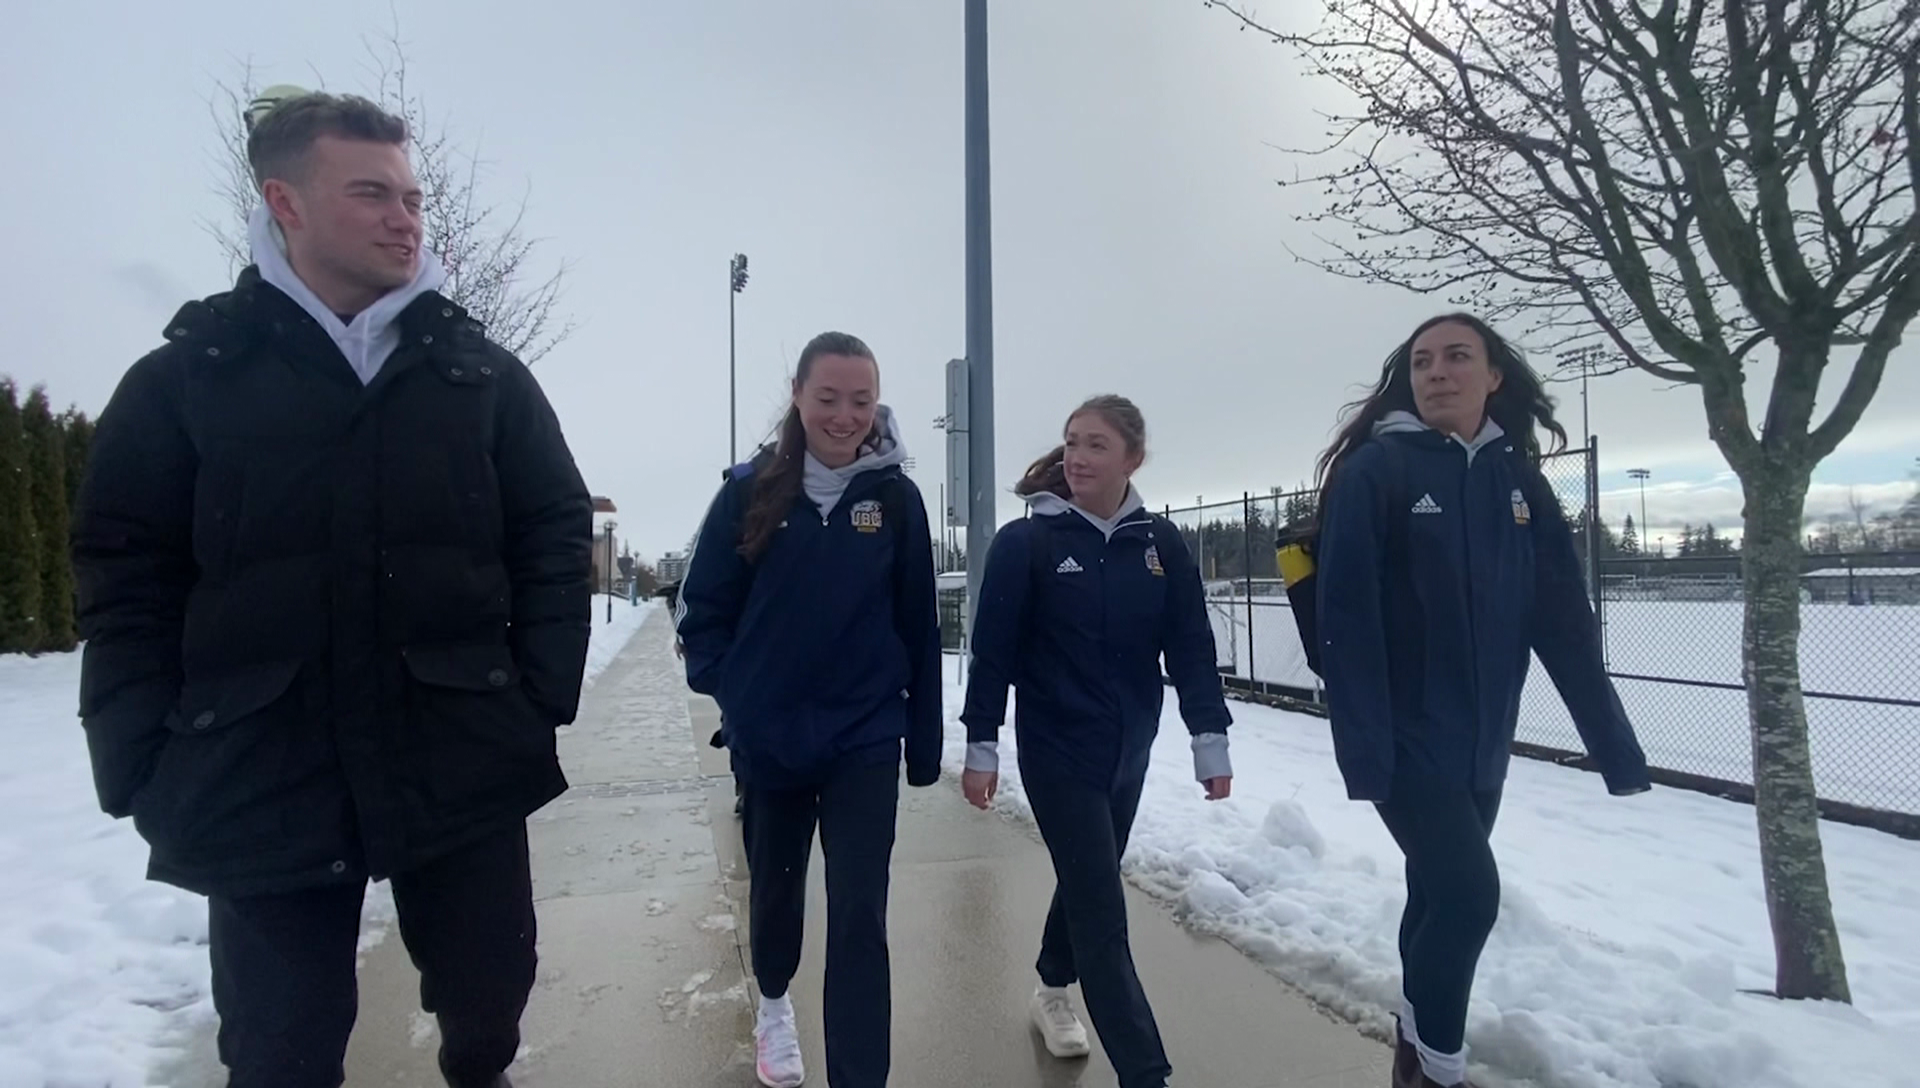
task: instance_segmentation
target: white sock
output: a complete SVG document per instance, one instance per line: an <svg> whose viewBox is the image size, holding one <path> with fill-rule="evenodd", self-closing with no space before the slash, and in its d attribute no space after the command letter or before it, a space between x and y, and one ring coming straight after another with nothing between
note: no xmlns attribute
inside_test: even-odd
<svg viewBox="0 0 1920 1088"><path fill-rule="evenodd" d="M1068 987L1053 987L1042 983L1038 988L1038 993L1044 996L1068 996L1069 992Z"/></svg>
<svg viewBox="0 0 1920 1088"><path fill-rule="evenodd" d="M787 993L778 998L773 998L762 995L760 999L760 1006L759 1010L762 1016L769 1017L782 1017L791 1013L792 1009L791 993Z"/></svg>
<svg viewBox="0 0 1920 1088"><path fill-rule="evenodd" d="M1466 1048L1450 1055L1434 1050L1422 1041L1418 1033L1415 1011L1410 1001L1403 996L1401 1015L1401 1032L1403 1037L1414 1044L1425 1076L1444 1086L1465 1084L1467 1072Z"/></svg>

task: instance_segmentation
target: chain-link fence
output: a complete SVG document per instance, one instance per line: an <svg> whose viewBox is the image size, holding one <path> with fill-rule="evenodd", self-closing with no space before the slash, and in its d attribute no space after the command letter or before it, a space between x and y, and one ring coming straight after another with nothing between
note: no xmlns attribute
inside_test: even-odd
<svg viewBox="0 0 1920 1088"><path fill-rule="evenodd" d="M1574 533L1602 631L1608 667L1649 759L1665 781L1743 798L1752 797L1751 745L1742 663L1744 608L1739 556L1723 544L1719 555L1677 558L1639 554L1634 542L1616 537L1600 514L1598 443L1544 459L1540 467ZM1817 791L1828 814L1913 833L1920 823L1920 553L1806 556L1802 586L1801 668ZM1285 526L1312 520L1314 494L1278 490L1163 512L1180 529L1203 574L1221 671L1228 684L1241 690L1312 703L1323 701L1318 679L1308 668L1277 566L1275 540ZM1524 693L1516 749L1525 754L1563 760L1584 751L1570 717L1543 668L1534 668Z"/></svg>

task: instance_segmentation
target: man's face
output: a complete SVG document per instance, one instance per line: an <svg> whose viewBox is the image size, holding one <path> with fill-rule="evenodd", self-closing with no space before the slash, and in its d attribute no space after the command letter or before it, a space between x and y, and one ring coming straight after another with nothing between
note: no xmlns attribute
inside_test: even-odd
<svg viewBox="0 0 1920 1088"><path fill-rule="evenodd" d="M264 194L286 234L293 263L304 278L319 279L336 292L359 296L369 301L412 281L419 267L422 238L421 213L422 194L403 146L322 135L308 152L304 179L293 184L269 180ZM325 296L322 283L309 283Z"/></svg>

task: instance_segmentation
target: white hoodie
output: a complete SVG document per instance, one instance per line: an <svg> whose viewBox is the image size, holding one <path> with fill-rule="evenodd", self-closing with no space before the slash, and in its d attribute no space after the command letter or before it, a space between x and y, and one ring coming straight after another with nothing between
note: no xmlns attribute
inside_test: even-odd
<svg viewBox="0 0 1920 1088"><path fill-rule="evenodd" d="M264 204L256 206L249 217L249 237L252 257L262 279L293 299L330 335L364 385L372 382L399 344L398 316L420 295L441 288L447 276L438 258L423 248L419 250L419 267L411 283L385 294L346 325L299 277L289 262L284 235Z"/></svg>

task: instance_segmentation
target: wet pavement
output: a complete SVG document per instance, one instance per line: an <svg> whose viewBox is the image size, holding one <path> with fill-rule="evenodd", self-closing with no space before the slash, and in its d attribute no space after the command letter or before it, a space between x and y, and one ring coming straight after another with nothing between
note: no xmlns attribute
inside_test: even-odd
<svg viewBox="0 0 1920 1088"><path fill-rule="evenodd" d="M745 1088L753 1086L745 869L724 754L706 745L718 717L711 702L686 690L664 612L653 616L589 693L580 722L562 735L561 754L574 788L529 824L541 926L539 980L524 1021L525 1047L511 1074L519 1088ZM1049 858L1028 827L966 807L954 780L923 790L903 789L889 911L894 983L894 1087L910 1088L1108 1088L1117 1082L1102 1056L1065 1063L1048 1056L1025 1020L1038 935L1052 886ZM1323 1013L1228 945L1184 931L1160 904L1129 890L1134 950L1173 1062L1177 1088L1378 1088L1388 1083L1389 1052ZM349 1085L436 1088L436 1032L418 1006L418 978L395 935L367 952L361 972L361 1015L348 1057ZM815 855L806 952L793 988L812 1085L825 1083L819 1000L824 942L824 866ZM209 1041L177 1088L217 1085Z"/></svg>

